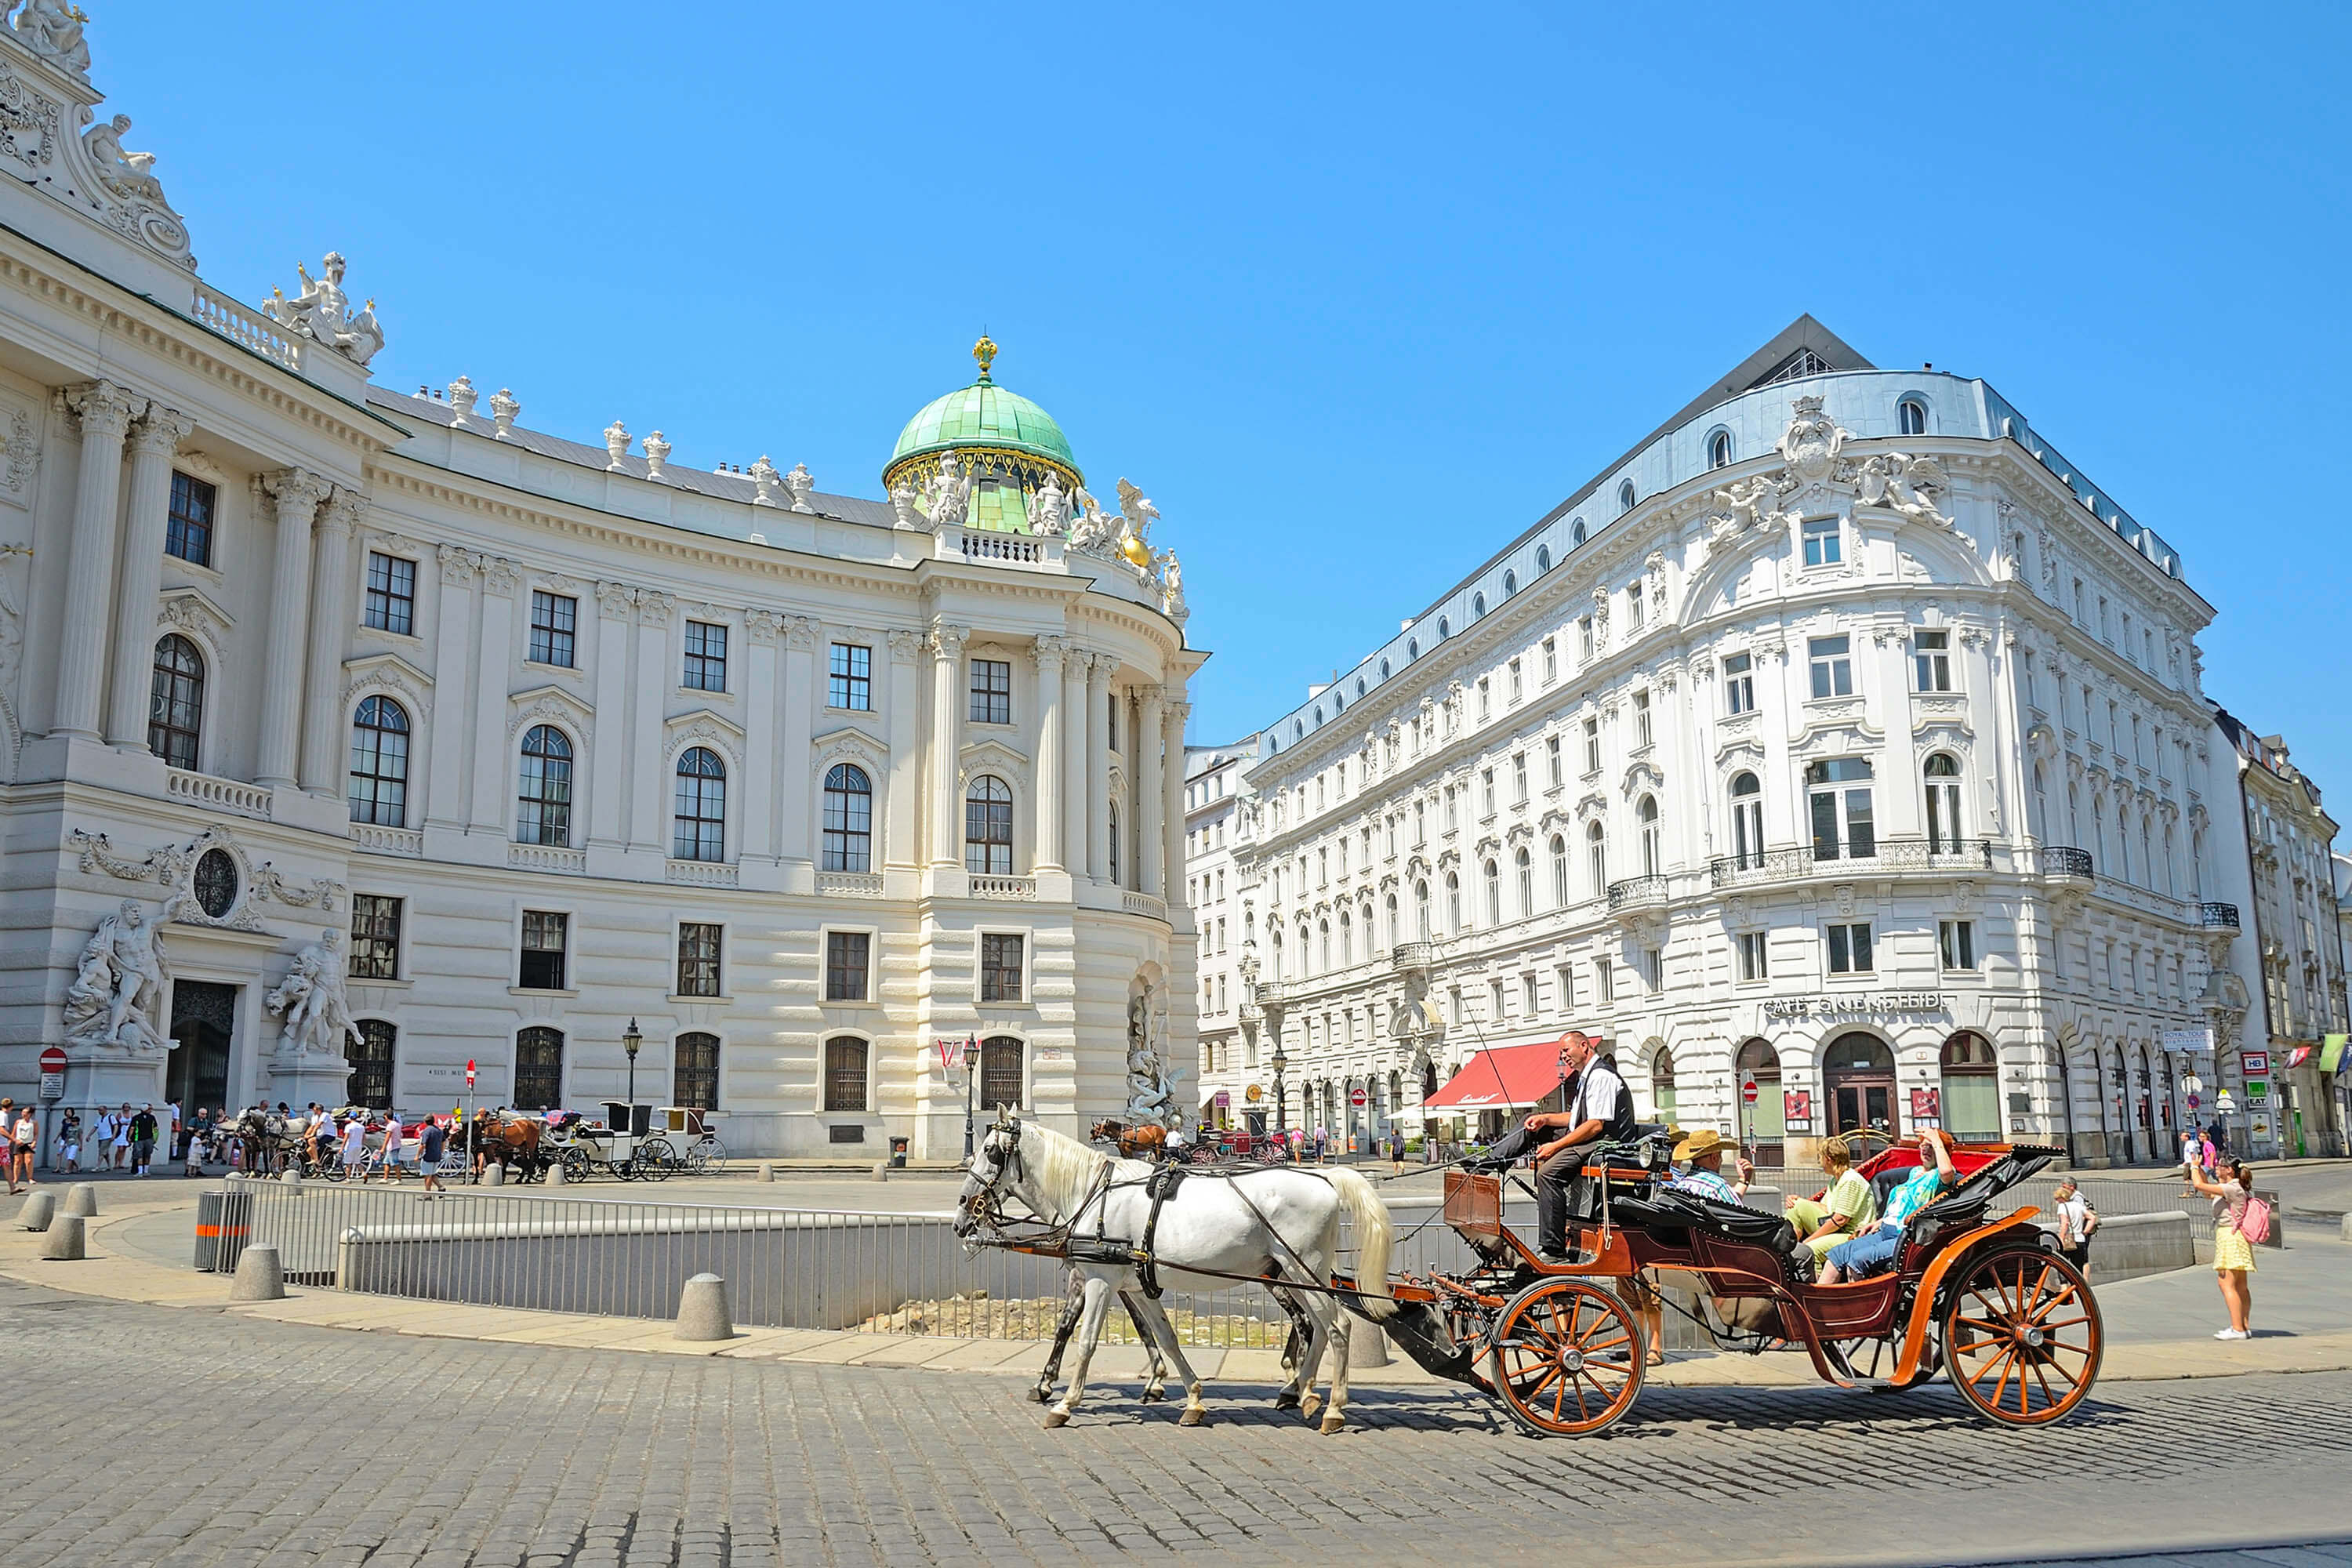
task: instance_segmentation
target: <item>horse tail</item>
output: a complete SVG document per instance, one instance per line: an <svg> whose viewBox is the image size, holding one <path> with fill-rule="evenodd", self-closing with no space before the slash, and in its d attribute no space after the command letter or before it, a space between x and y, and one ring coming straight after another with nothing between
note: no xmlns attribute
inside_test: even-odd
<svg viewBox="0 0 2352 1568"><path fill-rule="evenodd" d="M1393 1223L1384 1203L1372 1184L1359 1173L1343 1166L1321 1173L1331 1184L1353 1224L1358 1250L1357 1291L1364 1314L1376 1321L1387 1319L1397 1310L1389 1281L1391 1257L1395 1238Z"/></svg>

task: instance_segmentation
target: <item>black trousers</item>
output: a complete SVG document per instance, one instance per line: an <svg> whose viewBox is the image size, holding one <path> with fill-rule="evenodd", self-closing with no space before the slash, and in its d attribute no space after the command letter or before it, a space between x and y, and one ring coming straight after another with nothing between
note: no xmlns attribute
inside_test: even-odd
<svg viewBox="0 0 2352 1568"><path fill-rule="evenodd" d="M1569 1216L1592 1217L1588 1182L1581 1175L1582 1165L1601 1140L1563 1147L1540 1162L1536 1172L1539 1249L1558 1256L1567 1253ZM1554 1135L1554 1130L1530 1133L1523 1125L1487 1147L1485 1158L1495 1161L1515 1161L1528 1156Z"/></svg>

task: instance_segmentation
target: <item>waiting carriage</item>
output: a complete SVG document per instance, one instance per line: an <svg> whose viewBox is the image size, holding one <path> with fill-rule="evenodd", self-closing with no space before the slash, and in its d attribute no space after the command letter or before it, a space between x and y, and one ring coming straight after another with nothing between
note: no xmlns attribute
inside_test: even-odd
<svg viewBox="0 0 2352 1568"><path fill-rule="evenodd" d="M665 1181L674 1172L687 1167L685 1159L666 1131L652 1130L653 1106L625 1102L604 1102L604 1119L600 1122L578 1116L551 1119L540 1144L542 1164L560 1164L566 1183L583 1181L600 1169L623 1180Z"/></svg>

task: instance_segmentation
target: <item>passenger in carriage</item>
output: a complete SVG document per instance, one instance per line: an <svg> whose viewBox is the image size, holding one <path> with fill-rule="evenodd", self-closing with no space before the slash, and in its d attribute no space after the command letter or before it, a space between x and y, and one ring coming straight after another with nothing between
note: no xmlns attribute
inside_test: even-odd
<svg viewBox="0 0 2352 1568"><path fill-rule="evenodd" d="M1744 1197L1753 1173L1753 1166L1742 1156L1738 1159L1738 1182L1727 1182L1721 1173L1724 1151L1732 1145L1714 1130L1701 1129L1684 1137L1672 1151L1673 1161L1686 1164L1687 1169L1666 1183L1668 1190L1685 1192L1721 1202L1737 1204Z"/></svg>
<svg viewBox="0 0 2352 1568"><path fill-rule="evenodd" d="M1863 1279L1894 1265L1909 1219L1958 1185L1958 1173L1952 1159L1949 1134L1931 1129L1916 1135L1921 1155L1919 1170L1895 1188L1876 1225L1830 1248L1819 1280L1823 1286Z"/></svg>
<svg viewBox="0 0 2352 1568"><path fill-rule="evenodd" d="M1788 1202L1789 1217L1799 1235L1797 1256L1805 1263L1817 1265L1832 1248L1868 1229L1875 1220L1875 1202L1871 1184L1853 1169L1851 1148L1843 1137L1832 1137L1823 1142L1820 1167L1832 1182L1822 1200L1793 1198Z"/></svg>

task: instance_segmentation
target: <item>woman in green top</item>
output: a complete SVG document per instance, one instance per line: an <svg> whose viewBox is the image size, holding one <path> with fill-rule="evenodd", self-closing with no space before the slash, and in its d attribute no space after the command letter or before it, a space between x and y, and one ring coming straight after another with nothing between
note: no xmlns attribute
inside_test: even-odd
<svg viewBox="0 0 2352 1568"><path fill-rule="evenodd" d="M1801 1247L1810 1252L1816 1265L1831 1248L1871 1227L1877 1215L1872 1184L1853 1168L1851 1150L1843 1139L1833 1137L1822 1143L1820 1166L1832 1182L1822 1201L1794 1197L1788 1202L1789 1215L1799 1235Z"/></svg>

